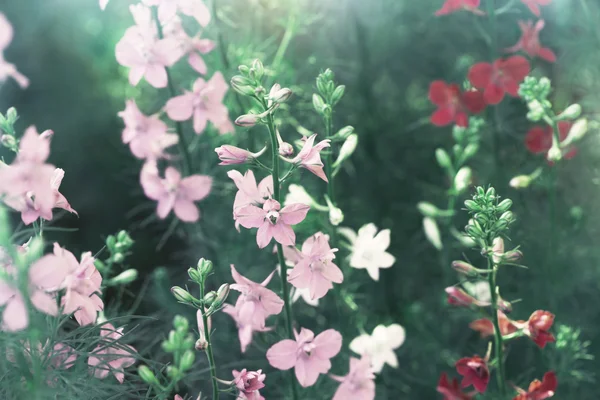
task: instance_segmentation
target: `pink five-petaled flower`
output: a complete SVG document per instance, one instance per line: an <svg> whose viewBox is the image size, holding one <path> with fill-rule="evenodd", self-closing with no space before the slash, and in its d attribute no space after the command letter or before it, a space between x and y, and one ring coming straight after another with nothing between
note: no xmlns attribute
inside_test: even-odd
<svg viewBox="0 0 600 400"><path fill-rule="evenodd" d="M239 391L238 394L237 400L264 400L264 397L260 395L259 390L265 387L264 381L266 377L266 375L262 373L262 370L252 371L247 371L247 369L243 369L242 371L233 370L232 374L234 377L233 383Z"/></svg>
<svg viewBox="0 0 600 400"><path fill-rule="evenodd" d="M532 57L539 57L549 62L556 62L556 56L553 51L548 48L542 46L540 43L539 35L544 26L544 20L538 20L534 26L533 21L530 20L526 22L522 21L517 22L522 32L522 35L518 42L513 46L506 49L507 52L517 52L521 50L523 51Z"/></svg>
<svg viewBox="0 0 600 400"><path fill-rule="evenodd" d="M481 10L477 8L480 6L480 0L446 0L441 9L435 12L434 16L440 16L463 10L469 11L475 14L482 15L486 14Z"/></svg>
<svg viewBox="0 0 600 400"><path fill-rule="evenodd" d="M219 165L230 165L243 164L257 158L261 155L266 151L266 147L256 153L251 152L231 145L223 145L215 149L215 153L216 152L221 162Z"/></svg>
<svg viewBox="0 0 600 400"><path fill-rule="evenodd" d="M287 339L279 342L275 344L267 351L266 356L271 366L281 370L287 370L295 367L295 374L301 386L306 387L312 386L317 380L319 375L328 372L331 367L330 359L338 354L342 345L342 336L338 331L331 329L324 331L315 337L313 332L302 327L300 333L295 332L295 340Z"/></svg>
<svg viewBox="0 0 600 400"><path fill-rule="evenodd" d="M272 176L270 175L266 177L257 185L255 176L252 170L247 170L243 176L239 171L231 170L227 174L234 182L238 190L235 197L233 208L233 216L236 221L240 209L248 205L262 205L273 193L273 183Z"/></svg>
<svg viewBox="0 0 600 400"><path fill-rule="evenodd" d="M326 139L315 145L314 144L317 134L312 134L305 142L300 152L291 160L286 160L289 162L300 166L308 170L325 181L328 182L327 176L325 174L323 169L324 165L321 160L320 155L320 151L330 146L330 140Z"/></svg>
<svg viewBox="0 0 600 400"><path fill-rule="evenodd" d="M192 92L187 91L182 95L171 98L165 105L165 110L170 118L175 121L184 121L193 117L193 126L196 134L202 133L206 127L208 121L211 121L221 134L229 133L234 131L234 127L229 118L228 111L222 102L228 87L223 76L220 72L216 72L208 82L199 77L195 82L193 86Z"/></svg>
<svg viewBox="0 0 600 400"><path fill-rule="evenodd" d="M102 379L106 378L111 372L121 384L124 380L124 369L134 364L136 360L134 356L137 352L132 346L122 343L123 331L123 327L116 329L111 323L106 323L101 326L100 332L102 341L89 355L88 364L96 378Z"/></svg>
<svg viewBox="0 0 600 400"><path fill-rule="evenodd" d="M517 391L520 393L512 400L544 400L554 396L558 384L556 376L554 372L551 371L544 374L543 380L541 382L537 379L531 382L527 391L526 391L517 387Z"/></svg>
<svg viewBox="0 0 600 400"><path fill-rule="evenodd" d="M291 225L296 225L304 220L310 208L309 206L299 203L288 205L282 209L279 202L272 199L267 199L262 208L252 205L248 205L241 208L237 211L237 221L242 226L248 229L254 228L258 228L257 235L257 243L259 248L263 248L267 246L273 238L282 245L287 246L294 246L296 237Z"/></svg>
<svg viewBox="0 0 600 400"><path fill-rule="evenodd" d="M158 18L163 23L168 23L171 19L175 18L178 11L187 16L193 17L201 26L206 27L210 21L211 17L209 8L204 4L202 0L142 0L142 3L148 6L158 6Z"/></svg>
<svg viewBox="0 0 600 400"><path fill-rule="evenodd" d="M463 393L460 387L457 379L455 378L450 382L446 373L442 373L439 381L437 387L437 391L443 395L445 400L472 400L474 396L474 393Z"/></svg>
<svg viewBox="0 0 600 400"><path fill-rule="evenodd" d="M548 159L548 152L551 148L553 143L553 129L550 127L534 126L526 133L525 142L526 147L532 154L545 154ZM573 123L569 121L558 121L559 141L562 142L566 139L570 130L573 125ZM561 149L564 159L572 159L577 153L577 149L573 147L568 149Z"/></svg>
<svg viewBox="0 0 600 400"><path fill-rule="evenodd" d="M490 377L487 361L476 355L475 356L462 358L456 362L456 368L458 373L464 377L460 385L465 388L471 385L480 393L485 393Z"/></svg>
<svg viewBox="0 0 600 400"><path fill-rule="evenodd" d="M468 90L462 93L457 84L447 84L443 81L439 80L431 83L429 91L429 100L438 107L431 117L431 122L437 126L444 126L454 122L461 127L468 127L468 111L475 114L482 111L486 106L481 92L473 90Z"/></svg>
<svg viewBox="0 0 600 400"><path fill-rule="evenodd" d="M360 400L375 400L375 376L372 370L368 356L363 356L360 360L353 357L350 358L350 369L348 375L341 377L330 374L331 378L341 383L336 391L332 400L345 400L349 399Z"/></svg>
<svg viewBox="0 0 600 400"><path fill-rule="evenodd" d="M473 65L468 72L468 78L472 85L476 88L484 91L483 96L486 103L494 105L500 103L506 93L514 97L518 96L519 85L530 72L530 65L527 59L522 56L512 56L505 59L501 58L496 60L493 64L484 62Z"/></svg>
<svg viewBox="0 0 600 400"><path fill-rule="evenodd" d="M550 4L552 0L521 0L531 11L533 14L539 17L541 13L539 6L545 6Z"/></svg>
<svg viewBox="0 0 600 400"><path fill-rule="evenodd" d="M125 110L118 113L123 120L125 127L122 133L122 142L129 145L130 149L134 156L140 159L153 159L167 158L164 150L178 142L178 135L168 133L168 129L167 124L162 121L155 115L147 116L140 111L134 100L127 100Z"/></svg>
<svg viewBox="0 0 600 400"><path fill-rule="evenodd" d="M123 36L116 46L115 52L117 63L130 68L129 79L130 84L136 86L143 76L149 84L156 88L163 88L167 86L168 82L166 67L172 66L182 55L177 40L170 38L158 39L156 27L153 23L150 9L140 4L129 6L137 25L128 28Z"/></svg>
<svg viewBox="0 0 600 400"><path fill-rule="evenodd" d="M333 262L337 249L331 249L329 243L329 237L320 232L318 232L306 240L303 245L299 260L291 271L288 277L288 281L297 288L302 289L308 288L312 300L319 299L325 296L328 291L333 288L332 282L337 284L342 283L343 279L342 271Z"/></svg>
<svg viewBox="0 0 600 400"><path fill-rule="evenodd" d="M272 330L273 328L264 326L264 320L261 320L254 318L254 310L250 310L246 303L241 302L239 305L233 306L229 304L224 304L222 311L232 317L236 324L242 353L244 353L249 345L252 341L253 332L267 332Z"/></svg>
<svg viewBox="0 0 600 400"><path fill-rule="evenodd" d="M182 178L180 172L173 167L167 167L165 171L165 178L160 178L157 167L155 162L147 162L142 169L140 179L143 190L147 197L158 202L156 211L159 218L165 219L172 209L175 214L181 221L188 222L196 222L200 217L200 213L194 202L199 201L207 197L211 190L212 180L211 176L201 175L193 175Z"/></svg>
<svg viewBox="0 0 600 400"><path fill-rule="evenodd" d="M3 13L0 13L0 82L2 82L11 76L22 88L26 88L29 84L29 80L17 70L14 65L5 61L3 53L6 48L8 47L12 40L14 34L12 25L10 23Z"/></svg>
<svg viewBox="0 0 600 400"><path fill-rule="evenodd" d="M207 73L207 66L201 55L206 54L213 50L216 43L208 39L201 38L199 34L193 37L189 36L183 27L181 19L177 16L175 16L167 23L163 25L163 33L165 37L173 38L178 42L180 50L183 55L188 55L188 64L197 72L203 75Z"/></svg>

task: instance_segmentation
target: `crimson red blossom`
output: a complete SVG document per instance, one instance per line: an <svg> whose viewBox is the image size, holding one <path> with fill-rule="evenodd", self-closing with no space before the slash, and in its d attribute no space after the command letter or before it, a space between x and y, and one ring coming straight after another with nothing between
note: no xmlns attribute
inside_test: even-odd
<svg viewBox="0 0 600 400"><path fill-rule="evenodd" d="M468 72L468 79L475 88L483 90L483 98L487 104L497 104L502 101L506 93L514 97L518 97L518 93L519 85L530 72L530 63L524 56L512 56L511 57L498 59L492 63L488 63L484 62L473 65Z"/></svg>
<svg viewBox="0 0 600 400"><path fill-rule="evenodd" d="M539 17L541 15L540 6L546 6L550 4L552 0L521 0L530 10L532 13Z"/></svg>
<svg viewBox="0 0 600 400"><path fill-rule="evenodd" d="M554 321L555 315L547 311L537 310L530 317L525 328L525 332L540 348L544 348L547 342L555 342L555 338L549 331Z"/></svg>
<svg viewBox="0 0 600 400"><path fill-rule="evenodd" d="M544 400L552 397L555 393L558 384L557 379L555 373L551 371L544 374L543 380L541 382L537 379L531 382L529 386L528 391L518 388L516 390L520 393L512 400Z"/></svg>
<svg viewBox="0 0 600 400"><path fill-rule="evenodd" d="M480 6L480 0L446 0L441 9L437 10L434 15L437 16L446 15L455 12L464 10L469 11L475 14L480 15L484 15L485 13L477 8Z"/></svg>
<svg viewBox="0 0 600 400"><path fill-rule="evenodd" d="M444 396L444 400L472 400L474 396L474 393L463 393L456 378L451 381L449 381L446 373L442 373L436 389L440 393Z"/></svg>
<svg viewBox="0 0 600 400"><path fill-rule="evenodd" d="M481 318L483 319L478 319L470 323L469 327L474 330L480 332L482 338L494 335L494 326L491 320L485 318ZM502 335L507 335L516 332L518 329L513 321L510 320L502 311L498 310L498 317L500 330ZM523 321L519 321L520 323L525 322Z"/></svg>
<svg viewBox="0 0 600 400"><path fill-rule="evenodd" d="M546 127L540 126L535 126L529 130L525 138L525 144L527 149L534 154L547 154L552 146L553 129L547 125ZM561 121L558 123L559 135L559 141L562 142L566 139L573 124L568 121ZM563 149L563 159L571 159L577 154L577 148Z"/></svg>
<svg viewBox="0 0 600 400"><path fill-rule="evenodd" d="M458 373L464 377L460 385L465 388L471 385L480 393L484 393L486 391L488 383L489 383L490 375L487 363L487 360L475 355L476 356L462 358L456 362L456 368Z"/></svg>
<svg viewBox="0 0 600 400"><path fill-rule="evenodd" d="M522 32L522 35L518 42L513 46L506 49L507 52L517 52L522 50L531 57L539 57L547 61L552 62L556 62L556 55L552 50L541 45L539 37L540 31L544 28L545 24L544 20L539 19L534 25L532 20L524 21L517 21Z"/></svg>
<svg viewBox="0 0 600 400"><path fill-rule="evenodd" d="M468 112L476 114L484 110L486 105L483 99L481 92L473 90L462 92L457 84L448 84L440 79L431 83L429 90L429 100L439 108L432 114L431 119L432 124L439 126L445 126L454 122L459 126L464 127L468 127Z"/></svg>

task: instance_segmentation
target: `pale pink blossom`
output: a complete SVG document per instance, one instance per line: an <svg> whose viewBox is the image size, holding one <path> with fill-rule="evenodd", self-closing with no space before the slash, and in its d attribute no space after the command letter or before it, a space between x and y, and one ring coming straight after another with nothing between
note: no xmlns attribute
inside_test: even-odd
<svg viewBox="0 0 600 400"><path fill-rule="evenodd" d="M122 133L122 142L129 145L130 149L134 156L140 159L153 159L168 158L164 151L169 147L178 143L178 138L177 134L168 133L168 127L157 115L147 116L140 111L134 100L128 100L124 111L119 112L119 116L124 120L125 127Z"/></svg>
<svg viewBox="0 0 600 400"><path fill-rule="evenodd" d="M92 372L96 378L105 379L111 372L119 382L123 384L124 378L124 369L135 364L135 360L136 350L132 346L122 343L123 331L123 327L116 329L111 323L106 323L101 327L100 332L102 341L91 353L88 360L88 364Z"/></svg>
<svg viewBox="0 0 600 400"><path fill-rule="evenodd" d="M350 358L350 369L348 375L342 377L330 375L333 379L341 383L336 391L332 400L346 400L350 399L357 400L374 400L376 387L374 382L375 376L373 373L368 356L363 356L360 360L353 357Z"/></svg>
<svg viewBox="0 0 600 400"><path fill-rule="evenodd" d="M319 375L326 373L330 370L331 366L330 359L338 354L342 345L342 336L338 331L331 329L324 331L315 337L313 332L302 327L300 333L295 332L295 340L287 339L279 342L275 344L267 351L266 356L271 366L281 370L288 370L295 367L295 374L301 386L306 387L312 386L317 380Z"/></svg>
<svg viewBox="0 0 600 400"><path fill-rule="evenodd" d="M229 133L234 131L233 125L229 119L228 110L222 102L228 89L227 84L223 76L220 72L216 72L208 82L199 77L195 82L191 92L187 91L182 95L170 99L165 106L165 110L170 118L175 121L184 121L193 117L193 126L196 134L202 133L205 129L208 121L212 122L221 134Z"/></svg>
<svg viewBox="0 0 600 400"><path fill-rule="evenodd" d="M293 246L295 243L295 234L291 226L300 223L305 219L310 207L304 204L292 204L281 208L280 203L274 199L265 200L264 206L260 208L254 205L248 205L241 208L237 211L237 221L244 227L248 229L253 228L258 228L257 235L257 243L260 248L264 248L274 239L281 244L285 246Z"/></svg>
<svg viewBox="0 0 600 400"><path fill-rule="evenodd" d="M171 19L175 18L178 11L187 16L193 17L201 26L206 27L210 21L211 17L210 11L206 5L202 0L142 0L142 3L148 6L158 6L158 16L161 23L168 23Z"/></svg>
<svg viewBox="0 0 600 400"><path fill-rule="evenodd" d="M188 55L187 62L197 73L204 75L207 73L207 66L202 57L202 55L209 53L215 48L215 42L211 40L201 38L200 34L190 37L182 26L181 18L175 16L167 22L163 24L163 33L165 37L175 39L178 43L181 55Z"/></svg>
<svg viewBox="0 0 600 400"><path fill-rule="evenodd" d="M300 152L291 160L286 160L292 163L296 164L308 170L328 183L328 179L323 169L324 165L321 160L320 153L324 148L330 147L330 140L326 139L315 145L314 144L317 134L312 134L305 142Z"/></svg>
<svg viewBox="0 0 600 400"><path fill-rule="evenodd" d="M106 7L109 1L110 0L99 0L99 5L101 9L101 10L105 10Z"/></svg>
<svg viewBox="0 0 600 400"><path fill-rule="evenodd" d="M378 325L373 331L372 335L365 333L353 339L349 346L352 351L363 356L368 356L374 373L380 373L386 363L394 368L398 368L398 360L395 351L404 343L406 336L405 330L400 324L393 324L388 326Z"/></svg>
<svg viewBox="0 0 600 400"><path fill-rule="evenodd" d="M233 208L233 213L234 219L237 219L238 211L242 208L248 205L254 205L258 206L264 204L267 198L269 198L273 193L273 180L271 174L266 177L257 185L256 179L252 170L247 170L243 176L238 170L230 170L227 174L234 182L238 190L235 197Z"/></svg>
<svg viewBox="0 0 600 400"><path fill-rule="evenodd" d="M136 86L143 77L155 88L163 88L167 86L168 82L166 67L171 66L179 60L182 55L176 40L172 38L157 39L157 30L152 21L150 9L139 4L129 6L137 24L127 29L121 40L117 43L115 52L117 63L130 68L129 77L130 84Z"/></svg>
<svg viewBox="0 0 600 400"><path fill-rule="evenodd" d="M29 84L29 80L16 69L15 65L11 64L4 60L3 52L8 47L12 40L14 34L13 27L3 13L0 12L0 83L10 77L14 79L22 88L26 88Z"/></svg>
<svg viewBox="0 0 600 400"><path fill-rule="evenodd" d="M239 305L233 306L229 304L224 304L222 311L232 317L236 324L242 353L244 353L249 345L252 341L253 332L267 332L272 330L273 328L264 326L264 322L254 318L254 311L252 302L247 303L240 303Z"/></svg>
<svg viewBox="0 0 600 400"><path fill-rule="evenodd" d="M301 289L309 289L311 299L320 299L333 287L332 283L342 283L343 279L342 271L333 262L337 249L331 249L329 243L329 237L320 232L318 232L306 240L303 245L299 260L295 265L288 277L288 281L294 286Z"/></svg>
<svg viewBox="0 0 600 400"><path fill-rule="evenodd" d="M157 167L155 162L147 162L142 169L140 179L143 190L147 197L158 202L157 207L157 214L159 218L164 219L173 210L175 214L181 221L188 222L196 222L200 217L200 212L194 203L207 197L211 190L212 184L212 177L204 175L193 175L182 178L180 172L173 167L168 167L165 171L165 178L160 178Z"/></svg>
<svg viewBox="0 0 600 400"><path fill-rule="evenodd" d="M259 157L266 151L266 147L256 153L251 152L231 145L223 145L214 149L221 161L220 165L230 165L243 164L251 161Z"/></svg>
<svg viewBox="0 0 600 400"><path fill-rule="evenodd" d="M266 377L266 375L262 373L262 370L252 371L247 371L247 369L243 369L242 371L233 370L231 374L235 377L233 383L239 391L238 394L237 400L264 400L264 397L260 395L259 390L265 387L264 381Z"/></svg>
<svg viewBox="0 0 600 400"><path fill-rule="evenodd" d="M266 319L272 315L278 315L281 311L284 305L283 300L272 291L266 287L274 275L274 270L262 283L257 283L239 274L233 265L231 265L231 271L235 284L231 284L230 288L241 293L236 302L235 307L247 313L252 315L252 320L259 326L264 327Z"/></svg>

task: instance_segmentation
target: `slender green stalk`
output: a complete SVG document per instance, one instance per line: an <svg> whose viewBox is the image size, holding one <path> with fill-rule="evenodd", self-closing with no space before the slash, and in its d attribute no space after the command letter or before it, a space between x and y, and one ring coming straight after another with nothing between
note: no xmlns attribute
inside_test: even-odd
<svg viewBox="0 0 600 400"><path fill-rule="evenodd" d="M285 31L282 40L274 57L272 66L274 71L277 71L282 61L294 35L295 25L296 27L295 18L295 14L291 13L287 22Z"/></svg>
<svg viewBox="0 0 600 400"><path fill-rule="evenodd" d="M206 351L210 369L211 380L213 395L213 400L219 400L219 395L218 382L216 374L216 366L213 353L211 335L207 317L203 306L201 306L200 309L202 316L203 323L204 327L204 334L207 342L207 346ZM204 283L200 284L200 297L202 300L205 296Z"/></svg>
<svg viewBox="0 0 600 400"><path fill-rule="evenodd" d="M327 186L328 196L333 205L337 207L335 192L335 179L332 172L333 156L333 147L331 151L327 152L325 158L325 169L326 175L329 181ZM332 116L324 116L325 128L325 132L326 138L330 139L332 135ZM337 231L333 225L330 234L330 242L332 248L337 248Z"/></svg>
<svg viewBox="0 0 600 400"><path fill-rule="evenodd" d="M489 274L488 279L491 296L492 320L494 327L494 336L495 356L497 363L497 371L496 375L499 389L502 395L506 395L506 385L504 365L503 342L502 333L500 329L498 314L496 286L496 278L498 266L494 264L490 256L488 256L488 271L492 271Z"/></svg>

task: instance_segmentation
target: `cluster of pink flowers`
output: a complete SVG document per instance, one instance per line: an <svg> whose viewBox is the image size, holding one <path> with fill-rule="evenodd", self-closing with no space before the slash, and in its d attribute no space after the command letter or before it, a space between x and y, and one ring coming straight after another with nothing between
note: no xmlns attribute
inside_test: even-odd
<svg viewBox="0 0 600 400"><path fill-rule="evenodd" d="M19 72L14 65L6 61L3 54L4 50L9 46L13 38L14 32L11 24L3 13L0 12L0 83L4 81L9 77L14 79L22 88L26 88L29 84L29 79Z"/></svg>

